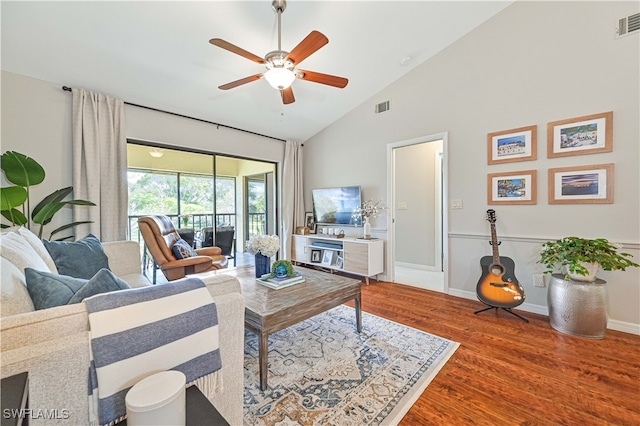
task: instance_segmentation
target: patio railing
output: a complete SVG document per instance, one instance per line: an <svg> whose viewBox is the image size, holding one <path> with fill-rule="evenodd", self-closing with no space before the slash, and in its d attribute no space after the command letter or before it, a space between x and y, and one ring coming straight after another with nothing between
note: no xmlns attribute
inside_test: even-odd
<svg viewBox="0 0 640 426"><path fill-rule="evenodd" d="M185 226L182 221L182 217L178 215L167 215L172 221L176 229L183 228L192 228L196 231L202 230L203 228L216 226L226 226L228 225L239 226L236 222L236 213L222 213L220 214L215 214L215 222L213 214L194 214L189 216L188 224ZM249 234L248 238L255 235L265 234L265 213L249 213ZM138 219L146 215L130 215L128 218L128 225L129 239L135 241L142 243L142 238L138 228Z"/></svg>

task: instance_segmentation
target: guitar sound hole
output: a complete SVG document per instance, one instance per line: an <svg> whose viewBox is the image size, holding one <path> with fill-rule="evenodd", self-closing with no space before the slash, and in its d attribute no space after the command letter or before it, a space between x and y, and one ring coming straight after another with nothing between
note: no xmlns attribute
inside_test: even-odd
<svg viewBox="0 0 640 426"><path fill-rule="evenodd" d="M491 273L495 275L502 275L504 272L504 268L500 265L492 265L490 269Z"/></svg>

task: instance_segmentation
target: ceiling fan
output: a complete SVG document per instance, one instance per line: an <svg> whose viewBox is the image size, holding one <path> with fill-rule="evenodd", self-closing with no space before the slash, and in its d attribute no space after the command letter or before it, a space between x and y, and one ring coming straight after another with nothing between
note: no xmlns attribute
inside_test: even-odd
<svg viewBox="0 0 640 426"><path fill-rule="evenodd" d="M318 31L313 31L290 52L281 50L281 15L286 8L286 0L272 0L272 6L278 17L278 50L267 53L264 59L226 41L218 38L210 39L211 44L237 54L266 67L266 72L253 75L219 86L219 89L226 90L260 79L264 77L272 87L279 90L284 104L289 104L295 102L295 98L291 86L295 78L340 88L344 88L348 83L348 79L340 77L296 68L302 61L328 43L328 38Z"/></svg>

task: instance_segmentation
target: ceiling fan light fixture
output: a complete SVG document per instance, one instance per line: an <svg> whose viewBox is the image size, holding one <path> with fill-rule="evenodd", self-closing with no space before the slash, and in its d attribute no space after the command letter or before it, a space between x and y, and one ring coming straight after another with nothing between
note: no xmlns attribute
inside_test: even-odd
<svg viewBox="0 0 640 426"><path fill-rule="evenodd" d="M295 75L293 71L286 68L277 67L273 67L268 70L264 75L264 77L271 86L275 89L279 90L283 90L289 88L295 79Z"/></svg>
<svg viewBox="0 0 640 426"><path fill-rule="evenodd" d="M157 148L151 148L150 152L149 150L149 155L155 158L159 158L163 157L164 153L163 151Z"/></svg>

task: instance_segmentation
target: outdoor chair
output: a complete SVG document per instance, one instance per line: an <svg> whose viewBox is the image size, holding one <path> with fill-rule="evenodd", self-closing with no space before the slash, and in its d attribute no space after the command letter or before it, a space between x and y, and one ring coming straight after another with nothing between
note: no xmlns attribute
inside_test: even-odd
<svg viewBox="0 0 640 426"><path fill-rule="evenodd" d="M216 228L215 234L215 245L221 249L221 254L225 256L228 259L234 261L234 267L236 263L235 260L235 230L233 226L223 226ZM203 229L203 239L202 246L204 247L213 246L214 242L213 235L213 227L208 227Z"/></svg>

